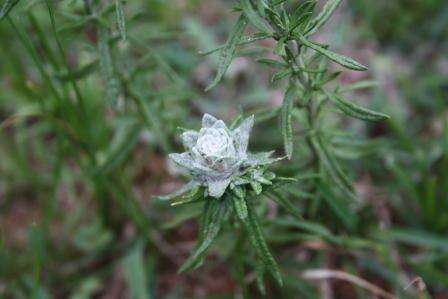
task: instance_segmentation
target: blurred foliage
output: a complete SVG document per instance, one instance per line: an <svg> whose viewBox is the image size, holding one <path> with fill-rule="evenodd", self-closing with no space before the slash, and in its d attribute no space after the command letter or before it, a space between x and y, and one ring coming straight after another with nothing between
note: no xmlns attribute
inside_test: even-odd
<svg viewBox="0 0 448 299"><path fill-rule="evenodd" d="M204 111L230 120L241 111L258 115L250 146L255 152L273 148L282 154L283 142L277 114L285 83L267 83L274 73L267 67L253 62L274 45L265 40L237 51L235 60L218 86L205 94L218 66L218 55L200 56L198 52L211 50L224 43L235 21L231 1L101 1L97 0L35 1L1 0L0 5L0 253L0 297L5 298L199 298L258 297L255 281L256 259L230 229L224 229L203 266L195 272L177 275L177 268L186 260L197 234L197 224L191 219L199 215L201 203L174 208L152 197L170 191L180 185L179 175L165 161L166 154L181 147L176 137L181 127L196 128ZM349 132L331 139L331 145L358 191L357 200L331 196L324 185L317 196L307 180L301 180L276 196L287 198L304 219L292 218L282 208L264 201L256 210L262 217L264 233L283 274L284 285L280 290L267 276L267 298L320 298L324 289L331 289L335 298L371 298L370 291L339 279L314 281L306 277L307 271L328 268L348 272L402 298L443 298L448 296L448 134L447 1L384 1L350 0L336 11L343 16L355 15L352 25L341 27L345 32L340 36L356 36L356 44L344 44L343 50L363 58L371 68L366 79L378 80L381 84L372 91L354 91L350 95L391 116L387 123L365 124L325 114L328 125L337 124ZM299 174L309 153L298 121L294 146L294 159L289 163L280 163L275 171L284 176ZM420 290L407 284L420 276L428 291ZM349 73L338 80L352 83L359 78ZM292 119L300 121L304 116L296 111ZM335 27L326 26L330 35ZM287 1L294 8L297 1Z"/></svg>
<svg viewBox="0 0 448 299"><path fill-rule="evenodd" d="M448 12L448 5L446 1L442 0L398 0L394 1L382 0L372 2L361 0L354 0L349 2L351 8L353 9L355 16L359 16L361 22L366 24L364 31L374 35L380 43L387 45L392 44L406 53L413 53L408 51L409 47L418 43L445 43L444 37L448 36L448 20L446 16Z"/></svg>

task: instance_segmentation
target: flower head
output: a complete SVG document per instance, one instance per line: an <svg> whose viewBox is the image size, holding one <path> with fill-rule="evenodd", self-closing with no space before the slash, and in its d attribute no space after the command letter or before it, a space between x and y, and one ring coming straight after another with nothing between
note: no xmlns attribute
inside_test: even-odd
<svg viewBox="0 0 448 299"><path fill-rule="evenodd" d="M247 152L249 137L254 121L254 116L246 118L235 130L230 130L222 120L219 120L208 114L204 114L202 121L202 127L199 132L195 131L187 131L182 134L182 139L186 152L178 154L170 154L168 157L178 165L186 169L193 176L193 183L207 187L208 195L219 199L224 193L229 185L252 169L260 165L270 164L278 159L269 158L272 153L264 153L253 155Z"/></svg>

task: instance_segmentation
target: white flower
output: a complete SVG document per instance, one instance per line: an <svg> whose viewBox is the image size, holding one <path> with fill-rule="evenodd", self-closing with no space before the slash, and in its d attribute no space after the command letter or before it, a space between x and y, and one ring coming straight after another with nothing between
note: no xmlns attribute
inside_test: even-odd
<svg viewBox="0 0 448 299"><path fill-rule="evenodd" d="M208 187L208 195L219 199L224 193L226 189L232 181L243 175L251 168L260 165L270 164L278 159L269 158L272 153L261 153L256 155L252 155L247 152L249 137L250 132L254 123L254 116L247 118L234 130L229 130L223 121L218 119L208 114L204 114L202 121L202 127L200 131L187 131L182 134L182 141L187 151L180 154L170 154L168 157L178 165L186 169L193 177L193 182L197 185L202 185Z"/></svg>

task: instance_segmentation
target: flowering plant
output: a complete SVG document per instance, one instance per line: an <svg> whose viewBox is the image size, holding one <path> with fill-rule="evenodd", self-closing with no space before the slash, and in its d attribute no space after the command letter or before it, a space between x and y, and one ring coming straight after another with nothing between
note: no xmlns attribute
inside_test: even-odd
<svg viewBox="0 0 448 299"><path fill-rule="evenodd" d="M250 237L251 242L264 266L259 269L269 271L280 285L282 281L278 267L269 250L259 225L258 217L254 209L257 201L263 193L271 198L274 189L295 179L278 177L266 169L268 165L281 159L272 157L273 151L253 154L247 151L250 132L254 123L254 116L248 117L240 122L236 121L229 127L222 121L206 113L202 119L202 127L199 131L187 130L181 136L186 152L170 154L169 158L177 165L187 170L188 174L192 177L191 181L179 190L169 195L160 197L162 199L174 199L173 205L177 205L205 201L202 214L202 221L198 246L190 257L180 269L181 272L199 266L206 251L218 235L224 220L229 218L229 212L233 206L237 219ZM285 207L285 201L281 204Z"/></svg>
<svg viewBox="0 0 448 299"><path fill-rule="evenodd" d="M217 119L209 114L205 114L202 119L202 127L199 132L191 130L184 132L181 137L187 152L170 154L169 158L179 166L186 169L192 177L192 181L185 188L192 188L200 186L205 186L205 196L217 198L221 198L229 186L231 190L241 190L238 186L249 184L258 195L262 190L261 184L271 185L271 180L276 176L271 172L265 172L263 167L280 159L278 158L271 158L273 152L265 152L254 154L247 152L249 137L254 121L253 116L244 119L238 127L234 129L229 129L223 121ZM181 192L187 191L182 188Z"/></svg>

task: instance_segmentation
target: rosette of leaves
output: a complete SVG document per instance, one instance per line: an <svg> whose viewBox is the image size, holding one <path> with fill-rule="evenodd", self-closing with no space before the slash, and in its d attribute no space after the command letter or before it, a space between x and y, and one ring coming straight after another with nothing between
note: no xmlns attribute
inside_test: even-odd
<svg viewBox="0 0 448 299"><path fill-rule="evenodd" d="M182 153L169 154L169 158L177 165L185 169L191 177L191 181L179 190L171 194L159 198L172 201L173 206L204 201L201 226L198 243L192 254L179 270L181 272L199 267L202 263L205 254L218 235L224 223L235 220L248 236L263 266L258 273L267 270L281 286L282 281L277 264L269 250L265 240L255 208L262 194L266 194L279 187L295 180L290 178L277 177L273 172L266 170L269 165L281 159L272 157L273 152L263 152L254 154L247 151L250 132L254 122L253 116L233 124L229 129L224 122L206 113L202 120L202 128L198 131L187 130L181 136L186 151Z"/></svg>

